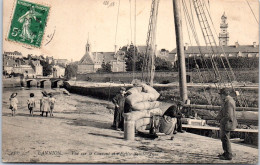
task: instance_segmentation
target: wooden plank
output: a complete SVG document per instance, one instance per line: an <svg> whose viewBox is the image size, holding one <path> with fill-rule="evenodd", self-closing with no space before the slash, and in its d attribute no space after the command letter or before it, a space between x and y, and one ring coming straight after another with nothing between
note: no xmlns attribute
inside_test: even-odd
<svg viewBox="0 0 260 165"><path fill-rule="evenodd" d="M201 109L212 110L219 111L221 108L221 106L206 105L202 105L188 104L190 105L186 104L185 103L184 107L196 109ZM254 111L258 112L258 107L236 107L236 111Z"/></svg>
<svg viewBox="0 0 260 165"><path fill-rule="evenodd" d="M217 127L205 126L199 126L191 125L183 124L182 127L184 128L188 128L201 129L216 130L221 130ZM254 133L258 133L258 130L254 129L236 129L233 131L238 132Z"/></svg>

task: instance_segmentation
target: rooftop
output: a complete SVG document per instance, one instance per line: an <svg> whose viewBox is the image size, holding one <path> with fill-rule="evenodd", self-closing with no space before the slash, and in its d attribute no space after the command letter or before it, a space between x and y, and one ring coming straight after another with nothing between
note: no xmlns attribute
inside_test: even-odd
<svg viewBox="0 0 260 165"><path fill-rule="evenodd" d="M237 45L232 45L230 46L223 46L223 49L225 53L237 53L241 52L242 53L258 53L259 51L259 45L241 45L235 46ZM203 53L208 54L212 54L212 50L213 48L214 52L218 52L219 53L223 52L221 46L212 46L212 48L211 47L203 46L188 46L186 50L184 50L185 53L190 54L199 54L202 52ZM176 48L169 53L171 54L176 54L177 52L177 48ZM201 49L201 52L200 51Z"/></svg>

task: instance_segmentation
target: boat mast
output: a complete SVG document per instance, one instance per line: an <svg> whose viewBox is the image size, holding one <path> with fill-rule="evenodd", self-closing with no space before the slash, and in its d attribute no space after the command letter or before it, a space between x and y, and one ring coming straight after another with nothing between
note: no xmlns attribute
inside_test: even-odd
<svg viewBox="0 0 260 165"><path fill-rule="evenodd" d="M185 56L184 51L183 36L181 16L181 11L180 0L173 0L173 7L175 26L176 39L177 51L178 62L179 72L179 82L180 96L183 102L185 103L188 99L187 92L186 75Z"/></svg>
<svg viewBox="0 0 260 165"><path fill-rule="evenodd" d="M152 85L153 87L153 82L155 69L154 62L155 64L156 45L156 36L157 20L159 1L161 0L152 0L150 15L149 23L148 28L147 38L146 43L146 49L145 56L143 61L142 76L142 81L145 81L149 83L151 87ZM147 73L147 75L144 75L144 73Z"/></svg>

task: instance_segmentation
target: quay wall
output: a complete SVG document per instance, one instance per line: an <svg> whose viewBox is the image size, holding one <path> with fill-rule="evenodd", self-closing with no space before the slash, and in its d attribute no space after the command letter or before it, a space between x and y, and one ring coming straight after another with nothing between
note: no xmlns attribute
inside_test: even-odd
<svg viewBox="0 0 260 165"><path fill-rule="evenodd" d="M86 96L90 96L92 97L101 99L111 101L114 96L119 92L119 88L118 86L104 87L89 87L75 86L71 85L67 82L64 82L64 86L70 93L74 93ZM244 143L256 145L258 145L258 135L257 133L237 132L233 132L231 135L232 138L237 138L244 139ZM195 133L206 136L217 138L219 138L219 131L210 130L206 130L200 129L201 130L193 129L186 129L188 132ZM199 116L203 119L205 119L207 124L211 125L211 124L215 125L216 122L213 117L211 118L209 110L204 110L204 112L201 112L201 110L197 111L198 117ZM258 121L253 120L255 121L250 120L250 121L246 120L242 119L244 120L238 120L240 126L251 124L254 125L258 125ZM159 87L155 87L155 88L158 92L161 90L166 90L163 88ZM131 88L131 86L125 86L126 90L127 89ZM113 108L112 103L110 108ZM215 122L212 122L213 119ZM237 112L240 113L242 112Z"/></svg>
<svg viewBox="0 0 260 165"><path fill-rule="evenodd" d="M132 79L133 81L133 77L136 79L142 79L142 73L140 72L132 73L134 72L114 72L112 73L97 73L79 74L77 76L77 80L84 81L103 82L110 82L110 81L114 82L118 82L131 83ZM154 83L155 82L163 83L165 81L173 82L178 81L178 72L156 72L154 79Z"/></svg>
<svg viewBox="0 0 260 165"><path fill-rule="evenodd" d="M120 72L116 73L98 73L78 74L77 76L77 80L81 81L100 82L116 82L131 83L134 77L136 79L141 79L142 77L142 73L140 72L132 73L134 72ZM235 77L238 82L245 82L258 83L258 75L259 71L257 70L235 70L234 73ZM165 84L173 82L178 82L178 72L155 72L154 82L157 83ZM201 74L205 81L207 78L207 82L213 82L215 81L213 77L214 73L212 70L212 72L204 71L199 72L201 73L195 72L187 72L187 82L200 83L200 76ZM219 71L219 72L221 76L224 81L228 82L229 79L228 76L231 77L233 76L231 74L227 75L228 74L224 71Z"/></svg>

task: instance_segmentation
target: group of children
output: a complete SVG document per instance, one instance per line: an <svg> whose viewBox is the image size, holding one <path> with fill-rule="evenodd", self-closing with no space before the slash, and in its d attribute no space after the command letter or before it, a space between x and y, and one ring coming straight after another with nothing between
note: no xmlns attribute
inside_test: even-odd
<svg viewBox="0 0 260 165"><path fill-rule="evenodd" d="M56 103L54 96L53 98L53 94L51 93L48 94L46 91L42 91L43 96L40 100L40 109L41 115L42 117L45 112L46 114L46 118L48 115L49 112L51 117L52 115L53 117L53 112L55 101ZM9 109L11 109L12 113L12 116L16 116L15 115L17 109L18 99L16 98L17 94L18 93L12 93L9 100L10 100L10 104ZM36 101L34 97L34 93L30 93L30 97L27 101L28 111L29 109L30 115L31 116L33 116L34 110L36 106Z"/></svg>

